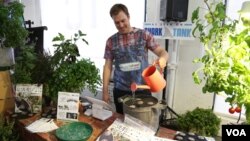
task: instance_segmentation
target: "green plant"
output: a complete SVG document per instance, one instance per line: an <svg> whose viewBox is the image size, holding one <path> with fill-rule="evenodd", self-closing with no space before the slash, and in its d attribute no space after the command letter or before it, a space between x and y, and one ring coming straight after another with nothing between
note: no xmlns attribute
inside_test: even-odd
<svg viewBox="0 0 250 141"><path fill-rule="evenodd" d="M184 114L177 118L177 124L181 131L196 133L200 135L207 136L215 136L217 135L220 128L220 124L221 120L215 115L211 109L205 109L196 107L193 111L188 111Z"/></svg>
<svg viewBox="0 0 250 141"><path fill-rule="evenodd" d="M28 44L19 47L17 58L16 56L15 58L15 62L16 62L14 66L14 73L12 76L12 82L15 84L21 83L24 84L28 84L37 83L33 78L34 69L36 65L40 65L36 63L38 59L37 54L36 54L34 49L35 45L34 44L26 45Z"/></svg>
<svg viewBox="0 0 250 141"><path fill-rule="evenodd" d="M32 78L35 83L40 84L44 84L43 88L44 87L46 87L46 84L52 76L53 71L51 61L52 55L49 54L51 53L44 52L43 54L39 53L38 55L37 53L37 58L35 62L35 65L32 72Z"/></svg>
<svg viewBox="0 0 250 141"><path fill-rule="evenodd" d="M57 96L59 91L74 92L81 92L82 89L86 87L90 89L90 91L91 91L96 94L96 90L97 88L101 83L101 79L99 74L99 70L95 65L90 59L80 58L79 49L78 51L77 41L80 40L87 44L89 43L83 38L87 34L83 34L79 29L78 33L73 34L75 35L70 39L66 39L63 34L59 33L58 36L54 37L53 39L55 50L54 54L51 58L51 66L53 70L53 71L52 75L47 84L48 84L48 94L53 100L57 100Z"/></svg>
<svg viewBox="0 0 250 141"><path fill-rule="evenodd" d="M22 19L24 10L24 6L23 4L16 1L6 4L2 3L0 3L0 42L0 47L13 47L13 48L21 46L25 44L26 39L28 35L28 31L24 28L23 20Z"/></svg>
<svg viewBox="0 0 250 141"><path fill-rule="evenodd" d="M206 92L218 94L218 93L223 92L226 96L226 102L230 103L232 107L236 105L240 107L244 105L246 108L246 115L248 123L250 123L250 57L249 58L250 50L250 36L249 38L250 30L250 22L245 19L241 19L240 22L243 22L244 27L243 29L238 26L240 26L239 21L230 19L226 14L225 6L222 2L216 3L211 2L208 0L203 0L208 8L203 8L205 16L205 19L200 12L200 7L193 11L192 18L192 22L195 23L195 27L193 31L193 36L198 37L203 44L205 48L205 55L201 58L194 60L195 63L201 63L204 65L193 73L194 82L200 85L203 79L204 81L203 92L206 93Z"/></svg>
<svg viewBox="0 0 250 141"><path fill-rule="evenodd" d="M47 90L47 83L51 77L53 71L51 67L51 55L45 52L43 54L35 52L35 43L30 43L19 47L15 50L16 52L15 63L13 68L14 72L11 76L11 77L13 84L33 84L42 85L44 92L42 93L49 93L45 91ZM49 101L47 104L46 97L43 96L43 105L45 106L49 105ZM36 102L35 102L35 104L40 104ZM28 98L31 99L32 97ZM37 101L40 102L40 101L41 100Z"/></svg>
<svg viewBox="0 0 250 141"><path fill-rule="evenodd" d="M3 141L17 141L19 138L19 136L15 130L14 127L15 122L14 121L6 120L6 118L2 115L0 113L0 140Z"/></svg>

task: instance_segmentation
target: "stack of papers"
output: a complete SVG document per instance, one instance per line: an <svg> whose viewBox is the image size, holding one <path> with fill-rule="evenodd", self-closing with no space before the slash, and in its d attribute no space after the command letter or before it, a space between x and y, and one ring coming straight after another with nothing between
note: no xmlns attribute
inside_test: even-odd
<svg viewBox="0 0 250 141"><path fill-rule="evenodd" d="M54 123L53 119L47 118L42 118L40 119L35 121L29 125L25 127L27 130L33 133L40 133L49 132L54 130L58 128L58 126Z"/></svg>
<svg viewBox="0 0 250 141"><path fill-rule="evenodd" d="M113 115L113 112L109 110L104 109L101 105L93 104L92 105L92 116L96 118L101 120L105 120L109 118Z"/></svg>

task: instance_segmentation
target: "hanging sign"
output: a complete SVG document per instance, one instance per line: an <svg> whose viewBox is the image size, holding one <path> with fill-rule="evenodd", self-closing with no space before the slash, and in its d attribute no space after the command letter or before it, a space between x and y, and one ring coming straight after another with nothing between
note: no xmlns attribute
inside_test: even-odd
<svg viewBox="0 0 250 141"><path fill-rule="evenodd" d="M165 39L171 39L188 40L192 40L195 38L192 36L193 24L189 22L145 22L144 25L144 29L148 31L154 35L156 37L154 38Z"/></svg>

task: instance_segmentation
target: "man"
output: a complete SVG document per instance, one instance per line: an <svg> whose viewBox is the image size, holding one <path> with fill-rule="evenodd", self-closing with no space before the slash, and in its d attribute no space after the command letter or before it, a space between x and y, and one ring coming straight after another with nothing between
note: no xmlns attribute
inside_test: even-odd
<svg viewBox="0 0 250 141"><path fill-rule="evenodd" d="M133 82L140 85L145 84L145 83L141 75L143 70L148 66L148 50L150 50L159 57L156 61L162 69L165 67L168 59L168 53L157 43L152 34L145 30L136 28L130 25L130 16L128 10L126 6L122 4L116 4L111 7L110 11L110 15L113 20L118 32L113 35L107 39L106 43L105 54L104 52L105 63L103 73L103 99L106 103L110 101L110 97L108 87L111 75L113 63L115 68L113 77L114 83L114 88L113 92L116 109L117 112L123 114L123 110L122 103L118 102L119 97L132 94L130 87ZM136 95L138 94L151 95L151 92L148 90L137 90Z"/></svg>

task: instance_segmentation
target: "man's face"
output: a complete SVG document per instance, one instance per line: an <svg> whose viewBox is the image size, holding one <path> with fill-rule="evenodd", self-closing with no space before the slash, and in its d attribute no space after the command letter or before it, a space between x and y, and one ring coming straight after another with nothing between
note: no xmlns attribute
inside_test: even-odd
<svg viewBox="0 0 250 141"><path fill-rule="evenodd" d="M113 15L112 17L115 25L117 29L120 33L128 33L132 30L131 29L129 18L123 11L119 12L117 15Z"/></svg>

